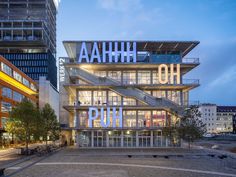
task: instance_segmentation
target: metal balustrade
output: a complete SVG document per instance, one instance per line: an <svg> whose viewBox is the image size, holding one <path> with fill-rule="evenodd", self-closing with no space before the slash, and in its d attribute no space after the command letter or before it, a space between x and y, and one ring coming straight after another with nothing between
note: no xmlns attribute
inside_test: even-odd
<svg viewBox="0 0 236 177"><path fill-rule="evenodd" d="M183 58L182 61L182 63L187 64L199 64L200 62L199 63L199 58Z"/></svg>
<svg viewBox="0 0 236 177"><path fill-rule="evenodd" d="M71 70L69 70L71 76L75 76L80 77L90 83L96 85L107 85L112 86L109 89L119 94L127 97L131 97L155 107L160 107L164 109L171 110L179 114L180 116L182 113L182 107L172 101L169 100L164 98L157 98L137 88L132 87L122 86L122 85L119 81L113 80L107 77L102 77L96 76L80 68L75 68Z"/></svg>

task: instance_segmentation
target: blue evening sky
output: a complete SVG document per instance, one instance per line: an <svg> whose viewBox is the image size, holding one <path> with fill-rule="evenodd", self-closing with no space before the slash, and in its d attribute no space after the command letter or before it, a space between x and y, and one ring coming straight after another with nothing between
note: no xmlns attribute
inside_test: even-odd
<svg viewBox="0 0 236 177"><path fill-rule="evenodd" d="M236 5L236 0L142 0L62 0L59 8L57 32L58 57L67 56L62 43L63 40L152 40L197 40L201 43L186 57L199 57L202 64L186 75L186 78L192 79L199 78L201 86L191 91L190 96L191 101L199 100L201 102L215 103L219 105L236 105Z"/></svg>

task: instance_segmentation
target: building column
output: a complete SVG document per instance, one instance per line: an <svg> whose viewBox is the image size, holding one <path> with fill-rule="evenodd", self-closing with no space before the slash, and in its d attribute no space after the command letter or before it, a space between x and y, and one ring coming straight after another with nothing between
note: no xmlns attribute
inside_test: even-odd
<svg viewBox="0 0 236 177"><path fill-rule="evenodd" d="M121 147L124 147L124 131L121 131Z"/></svg>
<svg viewBox="0 0 236 177"><path fill-rule="evenodd" d="M138 135L138 131L136 129L136 147L139 147L139 140Z"/></svg>
<svg viewBox="0 0 236 177"><path fill-rule="evenodd" d="M77 129L75 134L76 138L76 147L79 148L79 133Z"/></svg>
<svg viewBox="0 0 236 177"><path fill-rule="evenodd" d="M109 147L109 135L107 130L106 133L106 147Z"/></svg>
<svg viewBox="0 0 236 177"><path fill-rule="evenodd" d="M150 146L153 147L153 131L151 131L151 139Z"/></svg>
<svg viewBox="0 0 236 177"><path fill-rule="evenodd" d="M91 147L94 147L94 131L92 129L91 134Z"/></svg>

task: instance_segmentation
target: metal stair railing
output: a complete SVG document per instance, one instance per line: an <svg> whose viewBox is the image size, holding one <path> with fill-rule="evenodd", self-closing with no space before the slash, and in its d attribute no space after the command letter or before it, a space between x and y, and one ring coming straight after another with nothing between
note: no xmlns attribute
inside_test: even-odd
<svg viewBox="0 0 236 177"><path fill-rule="evenodd" d="M77 76L81 77L88 82L92 84L98 85L102 84L115 86L117 87L110 87L110 89L119 94L126 96L135 98L152 106L161 107L171 109L177 112L181 112L181 106L168 99L164 98L157 98L139 89L135 88L122 86L121 82L115 80L111 78L103 77L96 76L83 69L79 68L76 68L76 70L72 70L72 73L76 75Z"/></svg>

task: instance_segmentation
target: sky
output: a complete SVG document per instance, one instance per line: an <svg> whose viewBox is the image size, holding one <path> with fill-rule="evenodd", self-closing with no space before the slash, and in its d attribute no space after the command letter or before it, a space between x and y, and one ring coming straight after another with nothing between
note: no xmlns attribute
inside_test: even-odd
<svg viewBox="0 0 236 177"><path fill-rule="evenodd" d="M200 79L201 86L195 89L190 92L190 101L199 101L202 103L214 103L220 105L236 105L236 11L236 0L141 0L61 0L58 12L57 21L57 57L63 57L67 56L62 41L67 40L173 40L193 40L200 41L200 44L189 53L186 57L194 57L200 59L200 65L185 76L185 78L192 79Z"/></svg>

